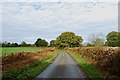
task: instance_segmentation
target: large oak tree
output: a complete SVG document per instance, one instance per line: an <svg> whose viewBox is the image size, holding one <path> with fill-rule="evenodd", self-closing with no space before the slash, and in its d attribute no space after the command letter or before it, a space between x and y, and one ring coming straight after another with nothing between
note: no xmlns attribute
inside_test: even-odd
<svg viewBox="0 0 120 80"><path fill-rule="evenodd" d="M62 34L57 37L55 41L55 45L61 48L68 47L78 47L82 45L82 42L83 40L81 36L74 35L76 34L72 32L63 32Z"/></svg>

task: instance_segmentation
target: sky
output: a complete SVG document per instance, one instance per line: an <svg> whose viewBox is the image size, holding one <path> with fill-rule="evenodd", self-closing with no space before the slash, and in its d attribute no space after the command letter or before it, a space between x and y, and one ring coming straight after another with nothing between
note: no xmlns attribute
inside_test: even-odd
<svg viewBox="0 0 120 80"><path fill-rule="evenodd" d="M14 42L18 42L19 43L23 41L25 41L28 43L34 43L38 37L46 40L49 42L51 40L56 39L56 37L60 35L62 32L69 31L73 32L77 35L82 36L84 42L87 42L90 35L91 34L97 34L101 33L106 36L109 32L114 31L118 31L118 3L116 2L6 2L2 3L2 41Z"/></svg>

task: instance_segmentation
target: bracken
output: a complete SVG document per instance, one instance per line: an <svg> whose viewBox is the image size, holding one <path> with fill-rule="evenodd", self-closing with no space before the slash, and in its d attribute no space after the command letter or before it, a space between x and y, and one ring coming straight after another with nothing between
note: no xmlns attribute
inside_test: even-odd
<svg viewBox="0 0 120 80"><path fill-rule="evenodd" d="M78 48L67 48L67 50L69 50L78 54L82 56L83 57L87 58L93 62L93 64L102 70L107 72L111 75L113 76L111 77L119 77L120 76L119 72L120 74L120 62L119 64L120 60L120 52L119 47L82 47Z"/></svg>

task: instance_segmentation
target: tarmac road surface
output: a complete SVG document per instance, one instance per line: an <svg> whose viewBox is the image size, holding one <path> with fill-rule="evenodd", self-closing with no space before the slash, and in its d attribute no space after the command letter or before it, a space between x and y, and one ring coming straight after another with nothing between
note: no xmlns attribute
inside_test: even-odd
<svg viewBox="0 0 120 80"><path fill-rule="evenodd" d="M51 64L41 73L34 79L37 80L87 80L87 79L84 73L80 68L81 67L78 67L76 63L69 54L64 51L60 51L60 53L57 57L52 63L53 64Z"/></svg>

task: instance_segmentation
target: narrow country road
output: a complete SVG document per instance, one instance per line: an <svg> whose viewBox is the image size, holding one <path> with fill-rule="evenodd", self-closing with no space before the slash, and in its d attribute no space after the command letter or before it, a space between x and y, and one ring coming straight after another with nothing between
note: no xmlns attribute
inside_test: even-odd
<svg viewBox="0 0 120 80"><path fill-rule="evenodd" d="M85 77L86 77L82 70L78 67L76 63L69 54L68 54L64 51L60 51L60 53L55 60L56 61L52 61L54 62L48 66L44 71L35 78L35 80L50 80L48 79L53 80L54 78L58 79L56 78L61 78L63 80L69 78L68 80L72 80L70 79L77 80L86 80Z"/></svg>

